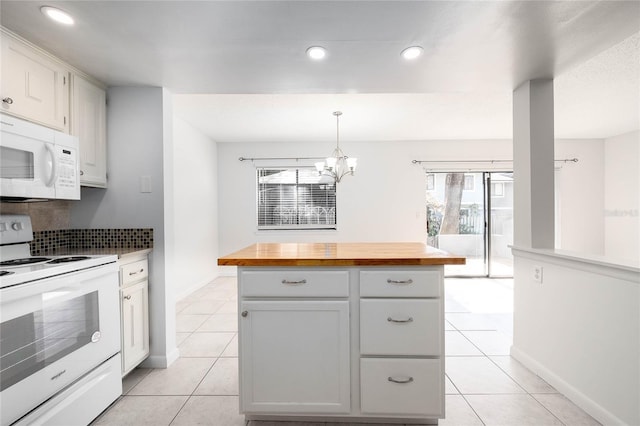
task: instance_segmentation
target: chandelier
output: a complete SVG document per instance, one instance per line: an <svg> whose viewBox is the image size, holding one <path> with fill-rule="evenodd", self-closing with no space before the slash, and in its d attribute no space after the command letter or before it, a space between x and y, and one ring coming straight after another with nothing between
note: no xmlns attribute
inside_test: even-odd
<svg viewBox="0 0 640 426"><path fill-rule="evenodd" d="M315 163L315 167L320 175L324 175L332 177L336 183L339 183L342 178L347 175L353 175L357 164L357 158L352 158L345 155L339 146L339 118L343 113L340 111L336 111L332 113L336 118L336 147L331 156L326 158L324 162L319 162Z"/></svg>

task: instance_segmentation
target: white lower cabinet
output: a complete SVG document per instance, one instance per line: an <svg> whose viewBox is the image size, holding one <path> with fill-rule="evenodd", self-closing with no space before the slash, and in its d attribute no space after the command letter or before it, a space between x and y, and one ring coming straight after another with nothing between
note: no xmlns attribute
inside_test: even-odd
<svg viewBox="0 0 640 426"><path fill-rule="evenodd" d="M412 417L443 418L445 413L444 394L444 344L443 267L433 267L428 270L418 270L397 268L392 270L366 270L360 272L360 372L361 412L365 414Z"/></svg>
<svg viewBox="0 0 640 426"><path fill-rule="evenodd" d="M382 299L362 299L360 303L360 352L364 355L433 356L439 356L441 349L441 331L442 326L438 299L398 299L394 300Z"/></svg>
<svg viewBox="0 0 640 426"><path fill-rule="evenodd" d="M297 301L243 301L240 307L241 361L241 410L246 413L350 413L349 301Z"/></svg>
<svg viewBox="0 0 640 426"><path fill-rule="evenodd" d="M148 302L148 264L147 255L142 258L133 258L120 264L120 286L121 338L122 368L122 376L126 375L149 355L149 325Z"/></svg>
<svg viewBox="0 0 640 426"><path fill-rule="evenodd" d="M444 418L444 347L443 266L399 267L240 267L238 277L239 313L240 409L250 419L280 419L331 418L346 421L368 421L389 424Z"/></svg>
<svg viewBox="0 0 640 426"><path fill-rule="evenodd" d="M405 415L440 416L442 407L441 389L443 385L443 378L440 359L429 359L363 358L360 363L361 369L361 411L365 414Z"/></svg>

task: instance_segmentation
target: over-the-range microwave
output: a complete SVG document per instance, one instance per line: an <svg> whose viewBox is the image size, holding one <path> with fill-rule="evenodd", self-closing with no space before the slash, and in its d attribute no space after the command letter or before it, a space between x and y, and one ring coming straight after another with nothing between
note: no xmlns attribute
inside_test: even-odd
<svg viewBox="0 0 640 426"><path fill-rule="evenodd" d="M0 199L4 201L14 201L34 199L63 199L80 200L79 163L79 143L76 137L4 114L0 114Z"/></svg>

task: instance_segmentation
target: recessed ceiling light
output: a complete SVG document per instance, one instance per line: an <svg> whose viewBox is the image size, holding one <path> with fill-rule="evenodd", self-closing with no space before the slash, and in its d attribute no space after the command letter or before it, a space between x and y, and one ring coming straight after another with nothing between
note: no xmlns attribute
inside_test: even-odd
<svg viewBox="0 0 640 426"><path fill-rule="evenodd" d="M320 46L312 46L312 47L307 48L306 53L308 57L314 60L319 60L323 59L326 55L327 52L326 49Z"/></svg>
<svg viewBox="0 0 640 426"><path fill-rule="evenodd" d="M67 13L57 8L49 6L42 6L40 9L43 14L53 20L59 23L66 25L74 25L74 19Z"/></svg>
<svg viewBox="0 0 640 426"><path fill-rule="evenodd" d="M413 60L417 58L422 55L423 51L423 48L419 46L412 46L405 49L401 52L402 57L407 60Z"/></svg>

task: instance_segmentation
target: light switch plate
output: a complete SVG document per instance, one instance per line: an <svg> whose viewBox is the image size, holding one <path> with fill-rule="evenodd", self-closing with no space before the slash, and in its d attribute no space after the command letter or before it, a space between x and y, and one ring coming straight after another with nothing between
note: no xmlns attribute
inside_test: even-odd
<svg viewBox="0 0 640 426"><path fill-rule="evenodd" d="M140 192L143 193L151 193L151 180L150 176L140 176Z"/></svg>

